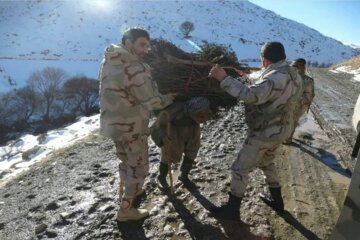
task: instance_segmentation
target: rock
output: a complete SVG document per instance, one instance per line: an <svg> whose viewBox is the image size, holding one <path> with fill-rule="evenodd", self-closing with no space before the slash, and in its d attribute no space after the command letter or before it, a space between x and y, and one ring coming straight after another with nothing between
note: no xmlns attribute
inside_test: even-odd
<svg viewBox="0 0 360 240"><path fill-rule="evenodd" d="M102 206L99 208L99 211L103 212L107 212L112 210L116 208L113 206L111 205L113 204L106 204Z"/></svg>
<svg viewBox="0 0 360 240"><path fill-rule="evenodd" d="M181 222L178 227L179 230L185 230L185 224L182 222Z"/></svg>
<svg viewBox="0 0 360 240"><path fill-rule="evenodd" d="M84 146L96 146L100 144L98 142L94 142L91 141L83 143L86 145Z"/></svg>
<svg viewBox="0 0 360 240"><path fill-rule="evenodd" d="M42 223L41 224L36 226L35 229L35 234L38 234L44 232L47 228L48 226L46 224Z"/></svg>
<svg viewBox="0 0 360 240"><path fill-rule="evenodd" d="M59 207L59 205L54 201L52 202L46 206L45 211L54 210L58 209Z"/></svg>
<svg viewBox="0 0 360 240"><path fill-rule="evenodd" d="M71 213L66 212L62 212L61 214L60 212L60 217L65 220L70 214Z"/></svg>
<svg viewBox="0 0 360 240"><path fill-rule="evenodd" d="M168 225L167 224L164 228L164 231L172 231L173 230L172 226Z"/></svg>
<svg viewBox="0 0 360 240"><path fill-rule="evenodd" d="M145 235L147 239L153 239L154 235L154 233L152 232L147 232L149 233L145 233L147 234Z"/></svg>
<svg viewBox="0 0 360 240"><path fill-rule="evenodd" d="M31 155L36 153L40 148L40 146L36 146L22 153L22 159L25 160L29 160L31 159Z"/></svg>
<svg viewBox="0 0 360 240"><path fill-rule="evenodd" d="M158 203L157 205L156 205L149 211L149 215L152 216L157 215L159 212L161 208Z"/></svg>
<svg viewBox="0 0 360 240"><path fill-rule="evenodd" d="M57 237L57 233L56 232L47 230L45 233L45 235L49 238L56 238Z"/></svg>

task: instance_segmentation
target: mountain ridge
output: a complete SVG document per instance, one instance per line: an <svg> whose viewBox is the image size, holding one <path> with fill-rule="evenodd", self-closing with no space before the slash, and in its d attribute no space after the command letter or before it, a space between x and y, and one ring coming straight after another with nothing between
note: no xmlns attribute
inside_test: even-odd
<svg viewBox="0 0 360 240"><path fill-rule="evenodd" d="M319 32L303 24L285 18L269 10L264 9L248 1L220 1L122 1L118 2L108 1L81 1L49 2L45 1L27 2L1 2L0 14L1 18L0 67L4 71L0 73L0 78L3 83L10 77L21 83L25 81L26 75L18 76L18 68L9 65L16 65L16 60L65 60L80 61L87 60L94 63L89 67L84 67L81 73L93 78L97 78L94 69L90 72L87 68L95 68L96 62L100 61L104 48L111 43L120 41L121 32L131 26L142 26L150 32L152 38L164 38L186 51L196 51L202 45L203 41L230 46L236 53L241 62L254 66L260 66L259 53L262 43L269 41L279 41L284 44L289 60L300 57L307 59L311 62L325 65L329 65L349 59L359 54L360 50L345 45L339 41L325 36ZM190 21L194 23L196 29L190 33L190 38L183 38L178 26L185 21ZM35 71L43 68L40 64L32 63Z"/></svg>

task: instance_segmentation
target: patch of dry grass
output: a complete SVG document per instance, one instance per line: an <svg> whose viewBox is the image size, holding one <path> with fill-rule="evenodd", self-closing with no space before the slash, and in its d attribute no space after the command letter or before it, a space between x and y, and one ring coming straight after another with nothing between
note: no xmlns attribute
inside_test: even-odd
<svg viewBox="0 0 360 240"><path fill-rule="evenodd" d="M360 55L357 56L344 62L331 66L331 69L333 69L343 66L348 66L352 68L353 70L360 69Z"/></svg>

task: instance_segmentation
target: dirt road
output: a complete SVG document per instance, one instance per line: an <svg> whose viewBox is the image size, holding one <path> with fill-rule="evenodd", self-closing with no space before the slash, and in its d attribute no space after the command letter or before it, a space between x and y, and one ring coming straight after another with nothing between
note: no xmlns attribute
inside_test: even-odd
<svg viewBox="0 0 360 240"><path fill-rule="evenodd" d="M191 177L198 188L188 190L176 181L175 187L176 191L173 197L166 196L157 189L155 182L159 160L159 151L150 141L150 173L145 184L147 196L139 203L150 210L150 217L140 222L118 224L113 220L117 209L118 164L113 143L96 134L69 148L59 151L44 161L36 164L27 172L15 178L0 189L0 239L8 240L41 239L185 239L327 239L337 219L344 196L350 180L349 176L354 162L348 157L354 134L350 121L353 106L360 88L359 83L348 81L346 75L329 73L325 70L311 70L316 82L316 95L312 109L296 132L294 144L282 146L278 154L277 162L283 187L286 212L279 215L263 203L257 193L268 191L261 171L257 170L252 173L249 185L241 207L241 223L217 220L205 209L212 204L218 205L226 200L230 182L229 168L246 135L246 126L243 115L244 109L241 105L225 113L221 120L208 122L202 130L202 147L198 157L196 167L191 172ZM175 181L179 170L174 170Z"/></svg>

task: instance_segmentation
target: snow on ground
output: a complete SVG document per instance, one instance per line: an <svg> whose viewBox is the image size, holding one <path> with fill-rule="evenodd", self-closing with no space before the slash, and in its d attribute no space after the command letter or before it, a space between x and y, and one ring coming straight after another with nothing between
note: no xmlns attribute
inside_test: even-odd
<svg viewBox="0 0 360 240"><path fill-rule="evenodd" d="M4 147L0 147L0 181L3 181L29 168L33 164L43 159L55 150L69 146L93 132L99 128L99 114L89 117L81 117L79 121L62 129L53 130L41 135L37 136L30 135L28 134L13 142Z"/></svg>
<svg viewBox="0 0 360 240"><path fill-rule="evenodd" d="M333 70L329 70L335 73L343 72L346 73L352 74L354 75L353 80L356 81L360 82L360 68L358 69L353 70L355 69L353 69L349 66L343 66L339 67Z"/></svg>

